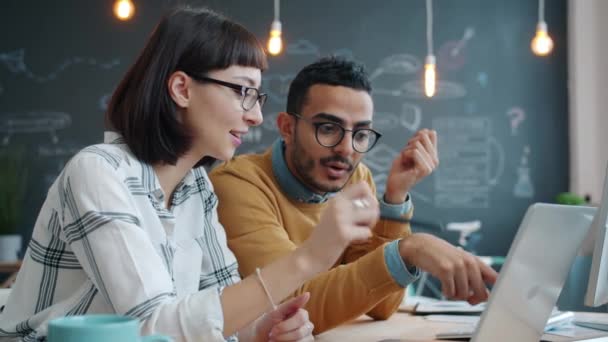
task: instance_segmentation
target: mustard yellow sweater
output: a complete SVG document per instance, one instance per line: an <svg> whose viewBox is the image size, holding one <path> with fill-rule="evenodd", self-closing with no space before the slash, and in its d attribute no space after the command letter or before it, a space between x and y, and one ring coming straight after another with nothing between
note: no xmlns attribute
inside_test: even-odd
<svg viewBox="0 0 608 342"><path fill-rule="evenodd" d="M315 204L297 202L282 192L273 174L270 148L265 154L239 156L215 168L210 174L219 202L219 218L227 233L229 247L236 255L241 275L245 277L254 272L256 267L261 267L291 252L307 239L318 222L326 203ZM385 263L383 244L410 234L409 225L392 221L380 220L374 228L374 235L366 243L349 246L333 267L305 283L293 295L310 292L311 298L306 307L315 326L315 335L365 314L375 319L386 319L397 310L405 291L393 279ZM366 181L376 191L370 170L360 162L349 182Z"/></svg>

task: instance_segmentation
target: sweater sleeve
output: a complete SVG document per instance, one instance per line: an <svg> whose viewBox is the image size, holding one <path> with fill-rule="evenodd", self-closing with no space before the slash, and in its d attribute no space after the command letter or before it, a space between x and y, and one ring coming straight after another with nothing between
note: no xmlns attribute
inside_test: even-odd
<svg viewBox="0 0 608 342"><path fill-rule="evenodd" d="M402 236L407 229L387 227L394 222L378 224L380 229L368 243L349 247L336 267L320 274L303 284L293 295L310 292L311 298L306 307L315 326L315 333L319 333L368 313L382 319L396 310L403 295L403 289L393 279L385 263L384 248L379 248L392 237ZM256 267L261 267L295 250L297 246L291 239L283 225L283 216L291 214L280 211L276 196L277 189L262 180L253 172L235 173L228 168L222 167L211 172L211 178L219 199L218 210L221 222L226 230L230 247L237 257L241 274L245 277L254 272ZM387 305L382 302L390 296L394 296ZM307 224L316 225L318 218L309 218L316 221Z"/></svg>
<svg viewBox="0 0 608 342"><path fill-rule="evenodd" d="M374 252L378 253L378 249L382 249L384 254L385 250L384 245L392 241L406 237L411 233L409 224L395 221L381 219L377 223L373 230L373 236L365 243L352 245L345 251L343 263L351 263L368 254ZM393 313L397 311L405 295L405 290L398 285L398 290L394 291L378 302L369 310L364 313L375 319L388 319ZM364 179L370 186L375 193L376 189L370 170L366 168L364 170ZM413 214L413 206L411 206L409 211L403 216L406 218L411 218ZM386 268L389 275L392 279L384 258L380 263ZM373 273L367 276L373 276Z"/></svg>

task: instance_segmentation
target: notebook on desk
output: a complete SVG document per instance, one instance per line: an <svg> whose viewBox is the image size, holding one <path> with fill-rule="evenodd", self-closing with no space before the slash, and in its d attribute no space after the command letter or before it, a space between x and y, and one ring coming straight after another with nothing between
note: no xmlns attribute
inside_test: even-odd
<svg viewBox="0 0 608 342"><path fill-rule="evenodd" d="M534 204L527 211L510 249L497 281L491 293L487 306L473 332L472 341L486 342L539 341L544 332L545 325L550 317L578 249L584 238L595 213L595 208L546 204Z"/></svg>

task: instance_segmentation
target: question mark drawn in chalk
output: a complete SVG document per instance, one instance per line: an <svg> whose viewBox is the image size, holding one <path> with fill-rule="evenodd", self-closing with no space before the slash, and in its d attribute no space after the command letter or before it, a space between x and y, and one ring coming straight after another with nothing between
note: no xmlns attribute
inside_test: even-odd
<svg viewBox="0 0 608 342"><path fill-rule="evenodd" d="M518 107L514 107L510 109L509 109L506 116L510 117L511 121L511 130L512 136L516 136L518 132L518 128L523 121L524 121L526 116L524 111L522 108Z"/></svg>

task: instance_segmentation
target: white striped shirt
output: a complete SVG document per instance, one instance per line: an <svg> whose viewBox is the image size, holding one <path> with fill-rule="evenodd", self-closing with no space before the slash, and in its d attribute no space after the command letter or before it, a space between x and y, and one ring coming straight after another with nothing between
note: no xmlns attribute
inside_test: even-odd
<svg viewBox="0 0 608 342"><path fill-rule="evenodd" d="M221 289L240 280L235 257L227 246L225 233L217 218L217 199L205 170L201 167L192 170L175 189L170 209L165 209L163 192L152 167L139 161L115 133L106 133L106 143L85 148L72 158L50 189L37 220L20 272L4 310L0 315L0 341L32 341L45 340L48 321L56 317L94 313L115 313L137 317L141 320L141 333L145 335L156 333L168 335L179 341L210 341L223 340L223 318L220 300Z"/></svg>

